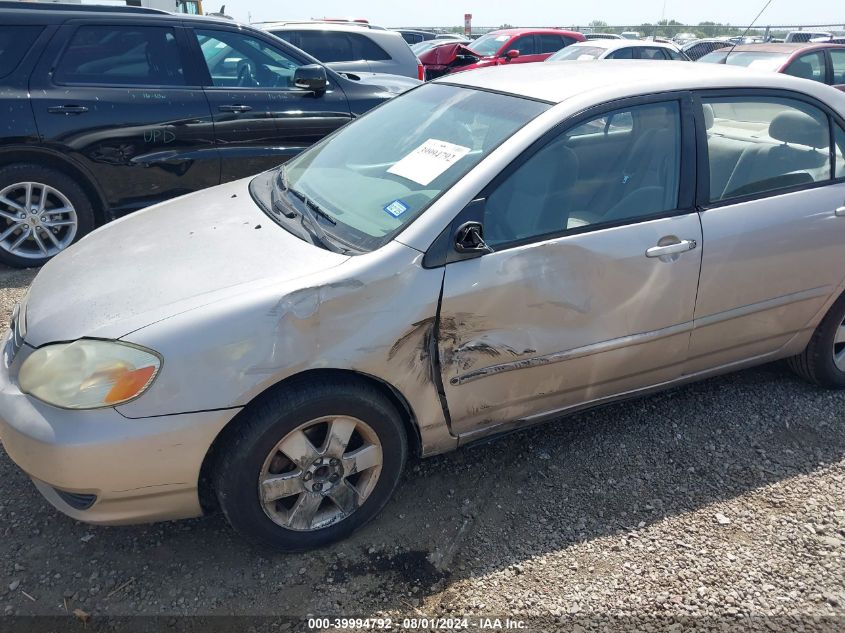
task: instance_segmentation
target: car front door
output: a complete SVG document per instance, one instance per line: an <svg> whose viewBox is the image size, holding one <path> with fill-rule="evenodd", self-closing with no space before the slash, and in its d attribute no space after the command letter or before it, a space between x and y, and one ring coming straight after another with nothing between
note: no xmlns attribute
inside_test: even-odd
<svg viewBox="0 0 845 633"><path fill-rule="evenodd" d="M160 20L135 23L76 23L63 26L39 62L30 80L31 101L40 134L46 146L69 157L84 166L96 178L110 210L120 213L220 183L220 160L215 146L210 109L198 82L185 62L185 32L179 25L163 25Z"/></svg>
<svg viewBox="0 0 845 633"><path fill-rule="evenodd" d="M446 264L438 329L438 350L444 389L455 433L470 438L479 431L531 421L563 409L678 378L686 358L700 267L700 222L693 206L694 138L687 99L684 95L614 105L615 110L583 116L565 133L555 133L537 149L530 149L496 179L457 218L451 228L460 235L466 222L478 222L491 251Z"/></svg>
<svg viewBox="0 0 845 633"><path fill-rule="evenodd" d="M841 209L845 204L845 173L831 179L831 128L844 138L839 122L830 127L827 112L792 93L766 93L734 96L727 92L702 93L702 118L706 123L707 160L701 162L699 199L704 242L702 270L687 372L694 373L776 353L810 324L845 278L845 218ZM836 151L841 157L842 141Z"/></svg>
<svg viewBox="0 0 845 633"><path fill-rule="evenodd" d="M523 35L513 40L502 52L505 59L508 52L512 50L519 51L519 56L506 63L526 63L543 61L548 55L542 55L538 53L534 35Z"/></svg>
<svg viewBox="0 0 845 633"><path fill-rule="evenodd" d="M205 91L214 119L214 131L222 162L221 179L225 182L248 176L279 165L350 120L351 116L346 95L330 76L326 92L319 93L294 87L294 72L306 62L272 41L251 33L223 28L194 28L196 48L207 73Z"/></svg>

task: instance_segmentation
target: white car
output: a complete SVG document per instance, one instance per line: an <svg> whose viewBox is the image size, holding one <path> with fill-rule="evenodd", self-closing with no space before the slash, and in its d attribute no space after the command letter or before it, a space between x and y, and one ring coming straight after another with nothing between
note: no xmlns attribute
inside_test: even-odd
<svg viewBox="0 0 845 633"><path fill-rule="evenodd" d="M578 42L558 51L544 61L549 62L572 60L623 59L637 59L689 61L688 57L672 44L660 42L637 40L592 40L585 42Z"/></svg>

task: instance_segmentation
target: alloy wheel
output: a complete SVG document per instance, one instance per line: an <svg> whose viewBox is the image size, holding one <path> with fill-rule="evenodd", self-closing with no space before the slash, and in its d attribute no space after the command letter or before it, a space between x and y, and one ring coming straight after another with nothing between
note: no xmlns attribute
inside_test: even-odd
<svg viewBox="0 0 845 633"><path fill-rule="evenodd" d="M843 321L837 329L834 337L833 354L834 363L839 370L845 372L845 321Z"/></svg>
<svg viewBox="0 0 845 633"><path fill-rule="evenodd" d="M77 234L78 220L75 208L66 196L53 187L42 183L32 182L20 182L8 186L0 191L0 248L16 256L29 259L40 259L52 257L69 246Z"/></svg>
<svg viewBox="0 0 845 633"><path fill-rule="evenodd" d="M304 423L286 435L273 449L264 462L258 482L259 494L264 511L270 519L284 528L297 531L312 531L330 526L352 515L366 500L373 491L381 473L382 463L382 446L376 433L364 421L348 416L325 416Z"/></svg>

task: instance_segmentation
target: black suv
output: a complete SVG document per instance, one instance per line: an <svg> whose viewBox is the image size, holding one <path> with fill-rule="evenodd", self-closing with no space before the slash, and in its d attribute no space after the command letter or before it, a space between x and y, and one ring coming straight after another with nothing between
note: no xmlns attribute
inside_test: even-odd
<svg viewBox="0 0 845 633"><path fill-rule="evenodd" d="M225 20L174 14L140 8L0 2L0 261L15 266L39 265L105 221L157 202L262 171L281 163L356 116L418 82L412 79L335 73L305 53L267 33Z"/></svg>

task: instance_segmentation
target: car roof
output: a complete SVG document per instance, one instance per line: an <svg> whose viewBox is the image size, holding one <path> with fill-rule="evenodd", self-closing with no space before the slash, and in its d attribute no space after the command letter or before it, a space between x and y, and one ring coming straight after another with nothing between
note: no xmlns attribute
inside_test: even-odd
<svg viewBox="0 0 845 633"><path fill-rule="evenodd" d="M375 27L370 25L359 23L320 21L303 21L301 22L272 22L255 25L266 31L279 30L314 30L325 31L329 30L333 31L364 32L387 32L402 36L398 31L389 31L380 27Z"/></svg>
<svg viewBox="0 0 845 633"><path fill-rule="evenodd" d="M664 48L676 51L678 50L676 46L672 44L656 41L615 39L598 39L581 42L577 42L566 48L599 47L608 50L614 50L632 47L651 47Z"/></svg>
<svg viewBox="0 0 845 633"><path fill-rule="evenodd" d="M525 27L521 28L500 29L488 32L484 35L510 35L512 36L530 34L562 34L569 35L576 34L581 35L580 32L554 28L532 28Z"/></svg>
<svg viewBox="0 0 845 633"><path fill-rule="evenodd" d="M809 50L827 48L845 48L845 45L841 45L821 42L791 42L789 43L773 43L743 44L737 45L732 52L747 52L751 51L790 54L797 51Z"/></svg>
<svg viewBox="0 0 845 633"><path fill-rule="evenodd" d="M0 14L18 16L14 19L21 19L21 16L35 24L60 24L70 20L83 18L113 21L132 20L159 20L171 22L175 20L191 20L230 26L250 27L229 19L211 16L176 13L150 8L127 6L99 5L87 5L64 3L40 2L23 2L19 0L0 0Z"/></svg>
<svg viewBox="0 0 845 633"><path fill-rule="evenodd" d="M758 88L789 89L813 95L828 101L832 98L845 99L845 95L823 84L800 79L787 75L719 64L700 64L683 61L615 60L519 64L484 68L448 75L434 80L434 83L443 83L509 94L552 103L560 103L574 96L581 96L591 92L601 93L602 101L669 91L728 88Z"/></svg>

